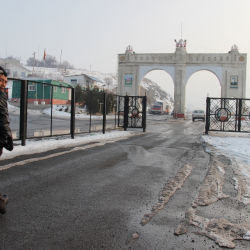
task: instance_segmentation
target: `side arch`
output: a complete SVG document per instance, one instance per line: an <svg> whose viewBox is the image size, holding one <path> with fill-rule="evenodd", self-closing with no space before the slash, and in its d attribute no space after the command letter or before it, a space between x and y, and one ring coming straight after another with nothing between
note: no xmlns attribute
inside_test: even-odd
<svg viewBox="0 0 250 250"><path fill-rule="evenodd" d="M173 82L175 86L175 66L140 66L139 69L139 76L138 80L139 79L138 83L140 84L145 75L154 70L162 70L169 74L173 81Z"/></svg>
<svg viewBox="0 0 250 250"><path fill-rule="evenodd" d="M190 77L195 73L203 70L208 71L214 74L217 78L218 79L221 86L222 88L222 71L223 73L222 67L218 66L187 66L186 69L186 74L185 87Z"/></svg>

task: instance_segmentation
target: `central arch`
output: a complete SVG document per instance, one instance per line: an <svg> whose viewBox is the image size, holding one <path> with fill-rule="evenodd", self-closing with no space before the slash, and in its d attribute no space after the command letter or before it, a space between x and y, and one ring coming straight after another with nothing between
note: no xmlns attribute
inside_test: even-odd
<svg viewBox="0 0 250 250"><path fill-rule="evenodd" d="M207 70L216 75L221 85L221 97L226 98L226 97L245 98L246 88L246 68L247 54L239 53L237 45L233 45L229 53L219 54L190 54L186 52L186 40L182 40L176 41L176 51L173 53L136 54L131 46L127 46L125 54L118 54L118 94L135 96L139 95L139 90L140 82L147 73L153 70L164 70L170 75L174 83L174 100L178 104L177 117L181 118L185 116L185 90L188 79L196 72L202 70ZM231 79L237 79L236 83L231 84Z"/></svg>
<svg viewBox="0 0 250 250"><path fill-rule="evenodd" d="M212 97L218 97L218 99L221 95L221 84L218 78L214 73L209 70L198 70L189 77L187 81L186 86L185 92L186 94L185 98L186 108L186 112L189 113L193 111L195 109L201 109L205 111L206 109L206 98L207 96ZM196 90L194 93L194 89Z"/></svg>

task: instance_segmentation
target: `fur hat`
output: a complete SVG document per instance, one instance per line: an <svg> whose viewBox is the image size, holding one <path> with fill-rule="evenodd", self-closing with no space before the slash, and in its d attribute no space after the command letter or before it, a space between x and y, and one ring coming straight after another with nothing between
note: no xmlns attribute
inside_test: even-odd
<svg viewBox="0 0 250 250"><path fill-rule="evenodd" d="M7 74L5 70L0 66L0 74L5 75L3 76L7 77Z"/></svg>

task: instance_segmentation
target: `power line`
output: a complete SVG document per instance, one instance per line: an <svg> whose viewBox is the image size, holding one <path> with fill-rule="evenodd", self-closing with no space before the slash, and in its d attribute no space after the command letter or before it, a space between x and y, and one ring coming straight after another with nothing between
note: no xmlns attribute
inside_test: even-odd
<svg viewBox="0 0 250 250"><path fill-rule="evenodd" d="M82 66L89 65L91 64L91 65L95 64L108 60L112 59L118 56L116 55L111 55L113 56L106 57L103 59L99 59L91 61L78 64L75 66L84 65Z"/></svg>

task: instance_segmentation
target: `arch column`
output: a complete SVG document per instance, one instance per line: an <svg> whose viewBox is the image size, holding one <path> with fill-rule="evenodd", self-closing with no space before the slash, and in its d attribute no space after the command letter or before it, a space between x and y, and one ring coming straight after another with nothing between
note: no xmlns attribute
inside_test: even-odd
<svg viewBox="0 0 250 250"><path fill-rule="evenodd" d="M177 65L175 68L175 78L174 97L174 102L177 109L177 118L185 118L185 89L186 81L185 83L186 75L186 66L185 64L183 65Z"/></svg>

